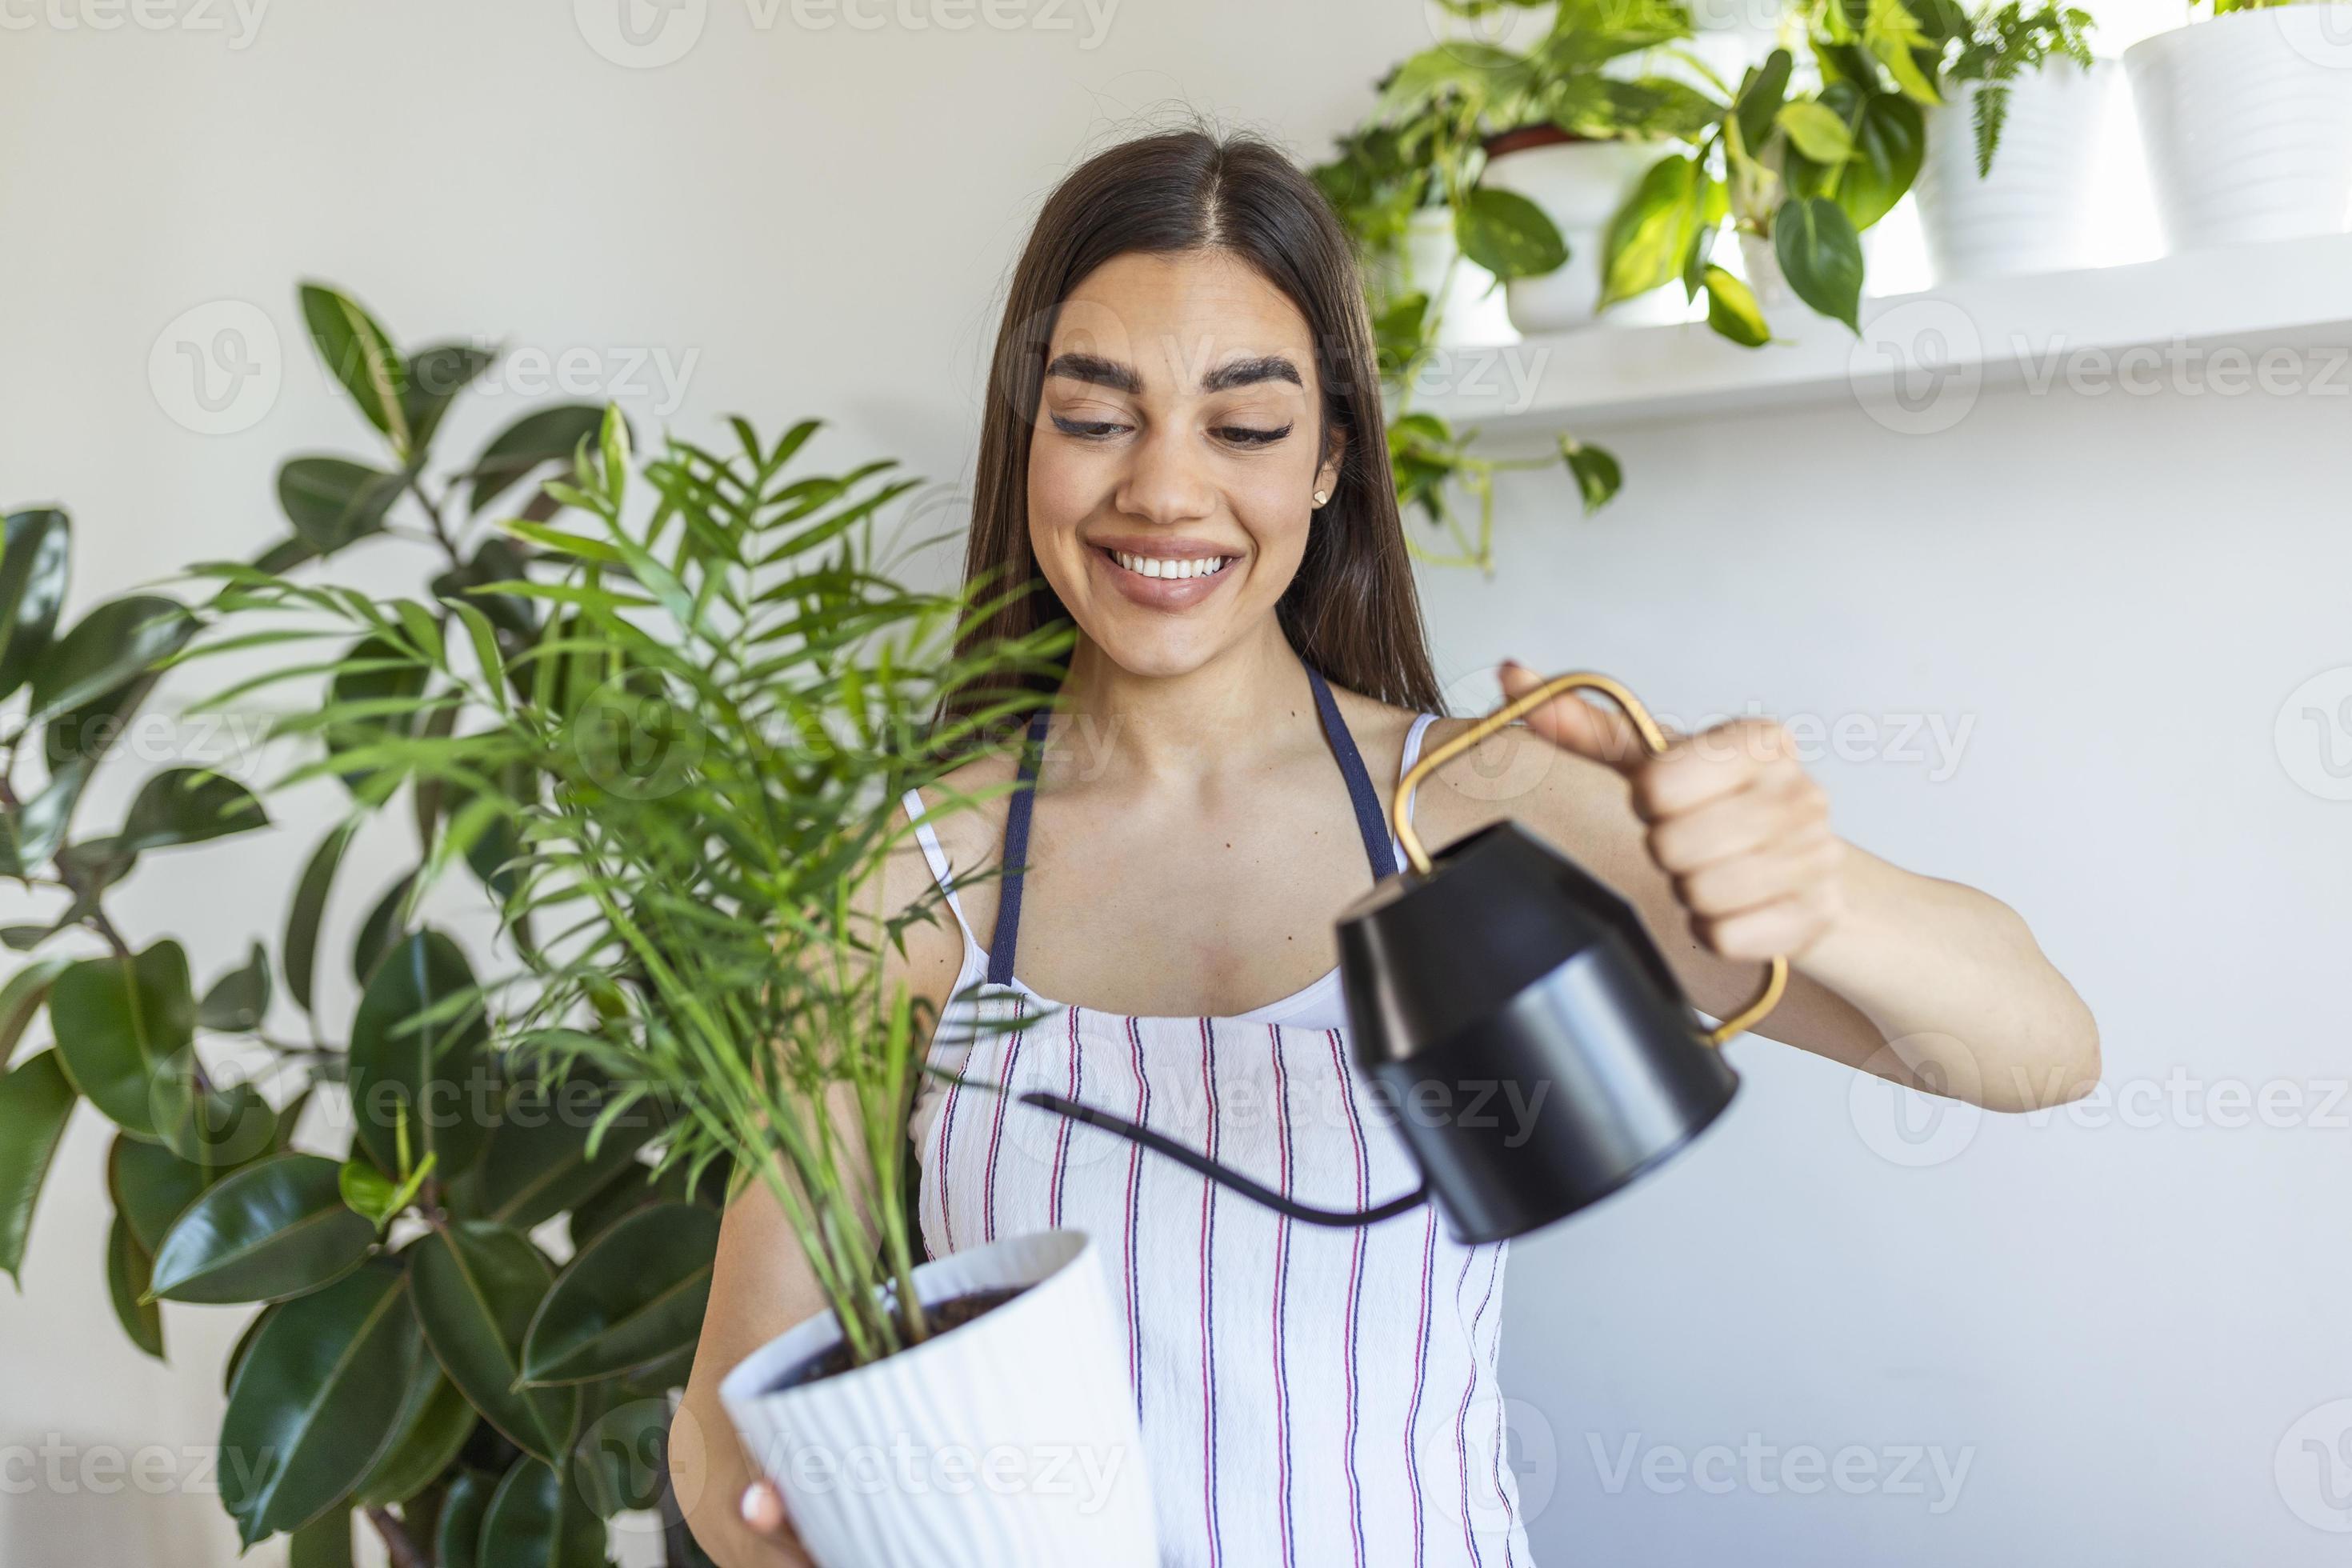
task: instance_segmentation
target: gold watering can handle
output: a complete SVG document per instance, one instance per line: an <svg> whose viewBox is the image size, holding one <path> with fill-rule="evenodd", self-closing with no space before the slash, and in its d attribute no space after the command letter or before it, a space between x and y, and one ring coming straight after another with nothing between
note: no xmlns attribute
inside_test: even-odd
<svg viewBox="0 0 2352 1568"><path fill-rule="evenodd" d="M1414 872L1426 877L1433 869L1432 862L1410 819L1412 802L1419 784L1447 763L1547 701L1570 690L1591 689L1608 697L1630 720L1652 756L1667 750L1666 737L1643 704L1625 687L1608 676L1589 672L1572 672L1555 677L1492 712L1454 738L1424 752L1401 780L1392 803L1391 820L1396 837ZM1765 984L1753 1001L1706 1035L1707 1044L1717 1047L1757 1024L1775 1007L1785 991L1788 971L1785 956L1770 959Z"/></svg>

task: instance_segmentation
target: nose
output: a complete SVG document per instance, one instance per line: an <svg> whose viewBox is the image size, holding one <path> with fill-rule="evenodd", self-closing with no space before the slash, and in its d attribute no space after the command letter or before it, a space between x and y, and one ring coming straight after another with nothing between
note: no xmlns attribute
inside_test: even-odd
<svg viewBox="0 0 2352 1568"><path fill-rule="evenodd" d="M1121 513L1159 524L1180 524L1210 516L1214 507L1214 493L1194 447L1182 434L1165 428L1148 430L1130 449L1131 460L1114 491L1114 504Z"/></svg>

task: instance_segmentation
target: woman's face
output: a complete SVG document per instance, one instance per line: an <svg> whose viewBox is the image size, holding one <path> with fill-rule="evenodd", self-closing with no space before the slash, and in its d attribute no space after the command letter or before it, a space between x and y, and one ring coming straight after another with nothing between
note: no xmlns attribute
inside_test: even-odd
<svg viewBox="0 0 2352 1568"><path fill-rule="evenodd" d="M1084 633L1123 670L1159 677L1185 674L1265 628L1297 570L1314 519L1315 492L1335 489L1339 454L1318 450L1320 395L1310 330L1299 310L1246 263L1219 250L1129 255L1107 262L1081 281L1056 313L1026 477L1030 539L1041 570Z"/></svg>

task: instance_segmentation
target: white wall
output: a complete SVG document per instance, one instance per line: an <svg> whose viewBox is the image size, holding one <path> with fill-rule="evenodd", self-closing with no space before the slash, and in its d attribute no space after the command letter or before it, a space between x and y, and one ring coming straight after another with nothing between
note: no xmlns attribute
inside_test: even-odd
<svg viewBox="0 0 2352 1568"><path fill-rule="evenodd" d="M2351 810L2297 787L2273 742L2273 719L2299 681L2350 662L2338 399L2004 393L1939 437L1898 437L1845 405L1615 434L1629 488L1603 520L1579 521L1548 475L1511 484L1496 581L1438 574L1425 591L1458 708L1486 704L1494 658L1610 668L1682 719L1743 708L1868 722L1888 755L1820 763L1850 836L1919 868L1980 883L2021 907L2102 1018L2113 1085L2200 1085L2129 1104L1974 1125L1767 1044L1734 1047L1749 1087L1727 1123L1653 1183L1517 1251L1506 1353L1544 1563L2320 1563L2335 1544L2292 1512L2273 1465L2291 1423L2352 1389L2336 1348L2351 1269L2326 1219L2347 1107L2327 1126L2213 1127L2225 1080L2292 1086L2315 1108L2335 1083ZM740 0L709 0L696 46L661 69L623 69L590 48L568 7L413 0L396 7L278 0L244 46L229 8L224 32L64 29L21 0L0 4L0 500L65 500L80 525L78 601L121 590L186 559L248 552L276 528L271 474L294 449L367 450L358 424L320 384L290 302L303 275L349 286L406 339L475 335L586 362L644 420L705 434L720 413L833 417L832 458L889 451L946 479L967 472L992 299L1035 201L1084 147L1181 100L1317 153L1381 68L1426 37L1410 0L1119 5L1103 32L1072 2L1069 27L811 29ZM235 1312L168 1308L173 1365L144 1363L119 1342L101 1288L100 1127L82 1121L39 1221L22 1299L0 1296L0 1442L182 1447L209 1441ZM99 1500L0 1491L0 1560L228 1563L234 1542L211 1497ZM211 973L272 925L309 835L290 831L234 856L151 857L129 909L133 937L181 932ZM257 307L279 339L283 386L241 433L199 436L170 418L149 380L150 350L181 313L223 300ZM1744 1461L1728 1494L1645 1486L1643 1456L1741 1444L1937 1451L1967 1469L1951 1507L1923 1461L1923 1493L1763 1490ZM447 448L457 455L544 393L476 398ZM1964 736L1956 768L1905 759L1909 715ZM614 384L640 352L686 374L682 404ZM384 845L348 884L343 930L397 859ZM1754 1461L1764 1485L1806 1479L1780 1456ZM2288 1490L2317 1475L2291 1442Z"/></svg>

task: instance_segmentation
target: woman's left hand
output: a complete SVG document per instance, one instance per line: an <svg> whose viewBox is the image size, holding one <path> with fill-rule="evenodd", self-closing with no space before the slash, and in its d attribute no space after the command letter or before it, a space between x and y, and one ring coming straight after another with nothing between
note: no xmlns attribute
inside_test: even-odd
<svg viewBox="0 0 2352 1568"><path fill-rule="evenodd" d="M1844 912L1843 842L1830 827L1826 794L1795 759L1789 733L1773 720L1738 719L1690 736L1671 737L1668 751L1653 757L1627 717L1570 691L1528 713L1528 728L1563 748L1610 766L1630 781L1633 808L1646 824L1648 854L1667 876L1700 943L1726 958L1757 961L1801 954L1835 924ZM1498 673L1507 697L1517 698L1548 679L1507 659Z"/></svg>

